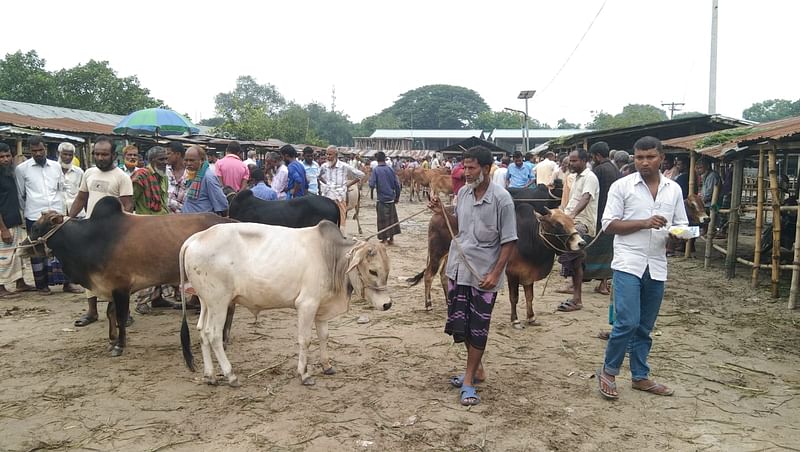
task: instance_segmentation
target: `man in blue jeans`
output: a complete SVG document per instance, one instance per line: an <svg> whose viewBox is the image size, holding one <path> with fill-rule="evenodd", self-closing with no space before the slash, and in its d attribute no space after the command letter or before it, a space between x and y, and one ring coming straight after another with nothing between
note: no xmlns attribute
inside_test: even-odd
<svg viewBox="0 0 800 452"><path fill-rule="evenodd" d="M664 283L667 278L667 259L664 251L670 226L688 226L682 193L678 184L662 175L659 169L664 159L661 142L655 137L643 137L634 144L634 161L637 172L621 178L611 185L602 221L604 232L614 235L613 277L612 281L615 318L606 349L604 364L597 374L600 393L607 399L615 399L619 397L615 381L627 351L632 375L632 388L663 396L673 395L673 390L650 379L647 361L652 342L650 335L658 315L664 292Z"/></svg>

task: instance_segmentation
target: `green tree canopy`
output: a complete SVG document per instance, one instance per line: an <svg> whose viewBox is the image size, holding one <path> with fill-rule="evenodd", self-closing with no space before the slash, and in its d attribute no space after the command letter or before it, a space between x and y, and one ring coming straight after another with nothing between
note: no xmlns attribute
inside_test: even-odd
<svg viewBox="0 0 800 452"><path fill-rule="evenodd" d="M236 121L250 113L252 109L260 110L266 115L274 115L281 111L286 105L285 99L273 84L259 84L254 77L248 75L238 77L234 91L224 93L220 93L215 96L215 107L217 114L227 121Z"/></svg>
<svg viewBox="0 0 800 452"><path fill-rule="evenodd" d="M594 113L593 120L585 126L588 129L601 130L606 129L628 127L667 120L667 115L665 111L651 105L639 104L629 104L624 107L621 113L614 115L601 111Z"/></svg>
<svg viewBox="0 0 800 452"><path fill-rule="evenodd" d="M703 113L695 111L690 111L688 112L682 112L678 113L673 116L673 119L688 118L702 116L706 115Z"/></svg>
<svg viewBox="0 0 800 452"><path fill-rule="evenodd" d="M800 115L800 100L792 101L784 99L771 99L755 103L743 111L743 118L749 120L759 122L766 122Z"/></svg>
<svg viewBox="0 0 800 452"><path fill-rule="evenodd" d="M69 69L63 69L54 73L53 78L58 88L60 98L57 102L61 106L92 111L124 115L140 109L158 107L163 105L163 101L150 97L149 90L140 86L138 78L134 76L122 78L118 77L107 61L99 61L91 60L85 64L81 64Z"/></svg>
<svg viewBox="0 0 800 452"><path fill-rule="evenodd" d="M523 117L520 115L515 113L503 111L491 111L487 110L479 113L476 118L471 124L471 128L480 129L486 131L490 131L494 129L516 129L521 128L523 121Z"/></svg>
<svg viewBox="0 0 800 452"><path fill-rule="evenodd" d="M489 107L481 96L473 90L459 86L445 85L427 85L401 94L399 98L393 105L382 111L382 114L391 114L398 118L402 128L429 129L464 129L474 122L481 112L489 111Z"/></svg>
<svg viewBox="0 0 800 452"><path fill-rule="evenodd" d="M0 62L0 98L18 101L124 115L139 109L162 106L163 101L151 97L148 89L141 87L138 78L134 76L122 78L118 77L107 61L99 61L91 60L85 64L80 64L72 68L51 72L45 69L45 60L37 55L36 51L32 50L26 53L19 51L5 56Z"/></svg>
<svg viewBox="0 0 800 452"><path fill-rule="evenodd" d="M577 123L571 123L569 122L564 118L558 120L556 128L559 129L579 129L581 124Z"/></svg>

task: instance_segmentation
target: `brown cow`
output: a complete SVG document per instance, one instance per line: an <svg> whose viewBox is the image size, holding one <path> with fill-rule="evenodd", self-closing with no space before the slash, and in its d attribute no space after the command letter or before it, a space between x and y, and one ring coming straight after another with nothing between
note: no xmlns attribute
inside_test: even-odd
<svg viewBox="0 0 800 452"><path fill-rule="evenodd" d="M453 195L453 186L451 174L438 174L432 176L430 180L430 192L441 199L447 199L449 195Z"/></svg>
<svg viewBox="0 0 800 452"><path fill-rule="evenodd" d="M434 176L441 175L445 175L449 174L447 169L443 167L436 169L426 169L419 167L414 169L413 170L411 179L411 192L409 200L412 203L415 192L417 195L417 200L422 200L421 192L425 192L427 199L431 198L425 189L430 187L431 180ZM451 186L451 192L452 190L452 184Z"/></svg>
<svg viewBox="0 0 800 452"><path fill-rule="evenodd" d="M689 224L694 226L698 224L702 228L708 225L710 218L706 212L702 198L696 194L690 194L684 201L687 216ZM668 255L674 255L676 249L679 247L681 240L669 239L667 245L667 251ZM695 245L696 239L691 239L686 242L686 246L690 247L691 252L695 252Z"/></svg>
<svg viewBox="0 0 800 452"><path fill-rule="evenodd" d="M527 313L527 322L532 325L535 321L535 314L533 310L533 283L546 277L552 269L556 251L572 250L577 251L586 245L575 229L573 220L560 210L547 208L558 205L560 199L554 199L546 187L540 186L535 189L524 189L510 190L512 197L527 201L515 202L518 241L510 258L506 271L509 287L509 295L512 308L511 320L515 327L522 327L517 319L516 306L519 300L518 287L523 284L526 297ZM432 307L430 292L433 276L439 272L446 299L446 278L443 269L450 246L451 236L442 215L436 212L429 221L428 240L428 254L427 265L424 271L407 280L412 286L425 279L425 309ZM458 226L451 207L447 210L454 233L458 234Z"/></svg>
<svg viewBox="0 0 800 452"><path fill-rule="evenodd" d="M213 214L188 214L157 216L132 215L124 212L118 199L110 196L99 200L94 208L91 219L65 221L65 216L52 211L46 212L36 221L31 229L31 239L36 240L59 227L46 241L46 245L63 264L63 271L71 280L91 290L98 298L110 300L107 315L109 319L109 340L113 343L112 356L120 356L126 345L126 322L129 312L129 299L132 292L158 285L178 285L180 281L178 256L182 245L187 238L216 224L236 221ZM44 252L37 246L36 252Z"/></svg>

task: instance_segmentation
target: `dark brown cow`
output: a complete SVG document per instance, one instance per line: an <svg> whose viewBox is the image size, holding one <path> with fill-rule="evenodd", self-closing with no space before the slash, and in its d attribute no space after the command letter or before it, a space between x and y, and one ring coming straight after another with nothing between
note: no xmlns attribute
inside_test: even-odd
<svg viewBox="0 0 800 452"><path fill-rule="evenodd" d="M554 199L546 187L540 186L535 189L526 189L510 190L512 197L522 201L515 201L518 241L510 258L506 271L509 287L509 295L512 308L511 320L515 327L521 327L517 317L516 308L519 298L519 285L523 286L526 298L528 324L536 321L533 309L533 283L544 278L551 272L556 251L578 250L586 245L575 229L573 220L560 210L548 208L559 204L559 199ZM440 213L435 213L429 222L428 239L428 256L426 270L407 280L412 286L425 279L425 309L432 307L430 292L433 276L439 272L446 299L446 277L443 270L450 246L451 236L443 217ZM450 207L448 213L455 235L459 232L456 220Z"/></svg>
<svg viewBox="0 0 800 452"><path fill-rule="evenodd" d="M706 212L702 198L696 194L690 194L684 201L687 216L689 225L696 226L700 226L704 228L708 225L710 218ZM668 255L672 255L679 246L682 241L674 239L669 239L667 246ZM695 252L695 245L696 239L691 239L686 242L686 246L690 247L691 252Z"/></svg>
<svg viewBox="0 0 800 452"><path fill-rule="evenodd" d="M64 272L71 280L89 289L101 299L110 300L107 314L109 321L109 340L113 343L112 356L120 356L126 345L126 322L129 312L129 299L132 292L154 286L167 284L176 285L180 284L179 264L178 260L181 247L187 238L216 224L236 221L213 214L188 214L157 216L132 215L123 212L119 199L112 197L105 197L97 202L90 219L65 221L64 215L51 211L44 213L34 224L31 230L31 239L36 240L58 226L57 230L47 239L46 244L63 265Z"/></svg>

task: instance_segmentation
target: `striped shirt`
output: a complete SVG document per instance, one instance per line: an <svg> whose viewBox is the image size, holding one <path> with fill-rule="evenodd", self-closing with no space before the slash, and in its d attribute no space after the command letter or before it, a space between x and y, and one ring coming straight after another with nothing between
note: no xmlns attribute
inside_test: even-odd
<svg viewBox="0 0 800 452"><path fill-rule="evenodd" d="M325 162L321 168L321 178L325 179L325 184L320 186L322 195L331 199L338 201L346 201L347 184L350 180L363 178L365 174L352 166L337 159L336 163L332 166L330 162Z"/></svg>

